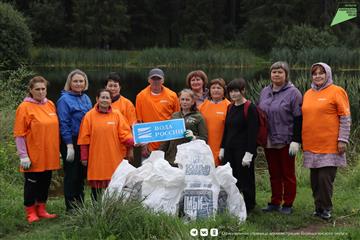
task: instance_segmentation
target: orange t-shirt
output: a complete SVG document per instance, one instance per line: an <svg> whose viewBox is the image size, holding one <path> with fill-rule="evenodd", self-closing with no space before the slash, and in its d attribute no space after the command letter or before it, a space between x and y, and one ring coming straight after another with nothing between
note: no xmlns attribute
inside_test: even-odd
<svg viewBox="0 0 360 240"><path fill-rule="evenodd" d="M179 101L176 93L167 88L163 86L162 92L158 95L154 95L151 93L150 86L148 86L139 93L136 98L136 110L137 120L144 123L158 121L167 120L171 119L172 113L180 111ZM159 142L154 142L148 144L150 151L159 149L160 144Z"/></svg>
<svg viewBox="0 0 360 240"><path fill-rule="evenodd" d="M88 112L87 112L82 121L80 128L78 140L78 145L89 145L88 174L88 180L110 180L114 171L126 155L126 148L123 143L127 140L132 138L131 130L124 116L117 110L113 110L108 113L101 113L97 111L96 106Z"/></svg>
<svg viewBox="0 0 360 240"><path fill-rule="evenodd" d="M59 138L60 140L59 131L59 123L54 103L49 100L44 104L40 104L29 102L23 102L17 107L13 133L14 137L25 137L28 156L31 161L31 168L25 171L21 167L20 172L40 172L48 170L56 170L60 168L59 145L60 147Z"/></svg>
<svg viewBox="0 0 360 240"><path fill-rule="evenodd" d="M209 129L208 134L208 143L212 151L215 163L216 166L220 165L221 161L218 158L225 124L225 120L227 111L227 108L230 103L226 98L220 102L216 104L209 100L205 100L199 107L200 112L203 116L205 120L207 128Z"/></svg>
<svg viewBox="0 0 360 240"><path fill-rule="evenodd" d="M116 101L111 104L112 108L114 109L118 109L128 121L129 125L131 126L137 122L136 114L134 105L133 104L131 101L123 96L119 96L121 97Z"/></svg>
<svg viewBox="0 0 360 240"><path fill-rule="evenodd" d="M349 100L345 90L338 86L334 85L330 85L330 86L320 91L316 91L312 89L309 90L305 93L302 108L303 119L302 134L303 150L321 154L337 153L338 151L337 147L339 132L339 127L340 123L339 118L341 116L349 116L350 114Z"/></svg>

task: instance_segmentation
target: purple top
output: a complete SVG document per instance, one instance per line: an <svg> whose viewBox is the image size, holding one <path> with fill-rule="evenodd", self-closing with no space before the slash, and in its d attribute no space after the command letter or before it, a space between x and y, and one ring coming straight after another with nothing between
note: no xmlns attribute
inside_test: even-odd
<svg viewBox="0 0 360 240"><path fill-rule="evenodd" d="M288 82L278 91L273 91L272 88L272 84L271 84L263 89L260 94L259 105L260 109L267 113L268 121L268 131L269 137L271 144L275 145L280 144L288 144L293 141L293 137L294 117L298 117L302 115L301 110L302 100L302 96L299 90L290 82Z"/></svg>

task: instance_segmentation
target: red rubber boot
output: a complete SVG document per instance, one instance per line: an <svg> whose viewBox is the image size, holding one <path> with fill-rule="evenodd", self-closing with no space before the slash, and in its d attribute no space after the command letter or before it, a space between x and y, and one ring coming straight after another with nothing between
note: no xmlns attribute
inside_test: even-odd
<svg viewBox="0 0 360 240"><path fill-rule="evenodd" d="M25 207L26 214L26 218L28 222L29 223L31 224L32 223L40 220L37 214L36 210L36 206L35 205L31 205L33 206Z"/></svg>
<svg viewBox="0 0 360 240"><path fill-rule="evenodd" d="M58 217L57 216L56 214L49 214L46 210L46 204L44 203L37 203L36 208L38 217L41 218L49 219L54 218Z"/></svg>

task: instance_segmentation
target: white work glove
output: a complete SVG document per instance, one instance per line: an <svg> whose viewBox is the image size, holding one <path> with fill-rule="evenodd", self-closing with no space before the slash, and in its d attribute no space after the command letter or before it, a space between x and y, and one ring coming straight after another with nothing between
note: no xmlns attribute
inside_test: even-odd
<svg viewBox="0 0 360 240"><path fill-rule="evenodd" d="M291 142L289 148L289 155L291 156L295 156L299 150L299 148L300 144L296 142Z"/></svg>
<svg viewBox="0 0 360 240"><path fill-rule="evenodd" d="M224 148L220 148L219 155L218 156L220 161L223 161L224 157Z"/></svg>
<svg viewBox="0 0 360 240"><path fill-rule="evenodd" d="M246 152L242 160L242 166L246 167L244 166L250 167L251 162L252 160L253 154L252 154L248 152Z"/></svg>
<svg viewBox="0 0 360 240"><path fill-rule="evenodd" d="M74 160L75 151L74 150L73 144L67 144L67 152L66 161L69 162L73 162Z"/></svg>
<svg viewBox="0 0 360 240"><path fill-rule="evenodd" d="M219 159L221 163L221 165L225 164L223 163L224 159L224 152L225 152L223 148L220 148L219 157Z"/></svg>
<svg viewBox="0 0 360 240"><path fill-rule="evenodd" d="M184 133L184 137L190 140L195 140L196 138L191 130L186 130Z"/></svg>
<svg viewBox="0 0 360 240"><path fill-rule="evenodd" d="M20 159L20 166L25 170L29 169L31 165L31 162L28 156L27 157L21 158Z"/></svg>

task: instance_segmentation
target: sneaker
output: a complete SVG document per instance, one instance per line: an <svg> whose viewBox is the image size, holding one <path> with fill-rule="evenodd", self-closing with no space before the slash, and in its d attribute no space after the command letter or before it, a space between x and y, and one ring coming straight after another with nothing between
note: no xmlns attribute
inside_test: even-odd
<svg viewBox="0 0 360 240"><path fill-rule="evenodd" d="M262 208L263 213L264 212L269 212L278 211L280 210L280 206L278 205L270 204L270 203L266 206L268 207Z"/></svg>
<svg viewBox="0 0 360 240"><path fill-rule="evenodd" d="M329 220L331 217L331 211L327 210L324 210L320 215L321 218L325 220Z"/></svg>
<svg viewBox="0 0 360 240"><path fill-rule="evenodd" d="M288 206L282 206L282 207L279 211L283 214L284 214L288 215L292 213L293 211L292 207Z"/></svg>
<svg viewBox="0 0 360 240"><path fill-rule="evenodd" d="M313 211L313 216L317 217L321 217L321 215L323 212L323 210L319 208L316 208L314 212Z"/></svg>

